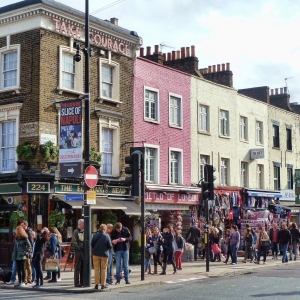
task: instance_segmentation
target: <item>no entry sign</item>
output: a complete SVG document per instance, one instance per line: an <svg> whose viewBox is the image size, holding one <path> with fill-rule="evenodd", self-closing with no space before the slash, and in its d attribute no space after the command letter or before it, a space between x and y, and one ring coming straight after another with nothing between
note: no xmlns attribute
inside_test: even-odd
<svg viewBox="0 0 300 300"><path fill-rule="evenodd" d="M95 167L91 166L90 166L86 168L84 175L84 180L86 184L89 188L94 188L96 185L98 181L98 173Z"/></svg>

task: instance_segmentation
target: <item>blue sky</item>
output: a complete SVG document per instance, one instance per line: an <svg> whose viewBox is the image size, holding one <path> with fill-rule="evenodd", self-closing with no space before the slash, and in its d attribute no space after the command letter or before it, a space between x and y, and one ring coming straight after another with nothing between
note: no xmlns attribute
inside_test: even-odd
<svg viewBox="0 0 300 300"><path fill-rule="evenodd" d="M236 89L259 86L268 86L272 88L285 87L285 78L294 77L287 81L292 102L300 102L300 87L298 83L300 76L300 41L299 37L300 15L299 2L294 0L226 0L90 0L90 13L112 4L116 4L94 15L102 19L109 19L113 17L119 18L119 26L136 31L143 39L145 47L163 43L174 48L166 48L162 49L167 52L192 45L196 45L196 54L199 60L199 69L216 64L230 62L233 73L233 84ZM60 0L58 1L84 12L85 8L85 0ZM1 7L16 2L18 0L1 0Z"/></svg>

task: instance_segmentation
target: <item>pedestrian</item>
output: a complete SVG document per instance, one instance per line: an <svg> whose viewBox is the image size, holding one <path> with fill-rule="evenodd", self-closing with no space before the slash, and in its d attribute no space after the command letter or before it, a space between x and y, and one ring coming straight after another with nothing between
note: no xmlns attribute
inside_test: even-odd
<svg viewBox="0 0 300 300"><path fill-rule="evenodd" d="M288 261L287 250L289 245L291 245L291 236L290 232L287 228L286 224L284 223L282 223L281 228L278 235L278 239L281 251L282 251L282 263L287 263Z"/></svg>
<svg viewBox="0 0 300 300"><path fill-rule="evenodd" d="M248 258L250 258L250 263L254 262L253 261L252 246L253 242L253 238L251 232L251 231L248 227L246 230L246 235L244 237L244 244L245 246L244 261L242 262L246 263Z"/></svg>
<svg viewBox="0 0 300 300"><path fill-rule="evenodd" d="M75 287L82 287L83 285L83 253L84 233L84 220L79 218L78 223L78 228L73 232L72 243L73 248L74 246L75 254L75 259L74 278L74 283Z"/></svg>
<svg viewBox="0 0 300 300"><path fill-rule="evenodd" d="M10 281L5 284L9 285L14 285L16 280L17 268L16 262L14 259L12 262L12 272L11 276Z"/></svg>
<svg viewBox="0 0 300 300"><path fill-rule="evenodd" d="M265 246L264 247L263 242L269 241L269 237L264 227L260 226L259 229L258 237L257 238L256 249L258 250L257 257L257 261L254 263L259 264L260 264L260 260L262 254L263 256L263 264L266 264L266 260L267 250Z"/></svg>
<svg viewBox="0 0 300 300"><path fill-rule="evenodd" d="M175 230L174 240L173 242L175 261L175 265L177 270L182 270L182 257L185 245L185 241L183 239L181 235L181 231L179 230Z"/></svg>
<svg viewBox="0 0 300 300"><path fill-rule="evenodd" d="M47 259L50 258L50 252L47 250L50 249L49 241L50 239L50 232L48 228L46 227L45 226L42 230L45 242L44 245L44 252L46 253L46 257ZM51 271L47 271L47 275L44 278L44 280L50 280L52 277L52 273Z"/></svg>
<svg viewBox="0 0 300 300"><path fill-rule="evenodd" d="M161 268L162 266L162 264L160 260L161 252L162 240L162 236L159 231L158 227L154 227L153 233L150 240L149 239L150 247L156 248L156 252L152 254L154 255L153 256L154 270L153 274L156 275L158 274L157 270L157 266L158 264Z"/></svg>
<svg viewBox="0 0 300 300"><path fill-rule="evenodd" d="M255 262L256 260L257 262L257 251L256 247L257 239L257 234L253 228L251 228L252 240L252 254Z"/></svg>
<svg viewBox="0 0 300 300"><path fill-rule="evenodd" d="M32 273L31 260L32 252L31 255L25 259L25 284L32 284ZM32 249L34 240L33 239L33 232L31 228L29 227L28 226L28 222L26 221L24 221L19 225L22 226L26 233Z"/></svg>
<svg viewBox="0 0 300 300"><path fill-rule="evenodd" d="M12 258L16 262L18 275L18 284L15 285L15 288L19 286L24 287L25 285L25 260L30 256L31 246L31 245L28 239L28 236L22 226L17 226L16 231L16 240L13 251Z"/></svg>
<svg viewBox="0 0 300 300"><path fill-rule="evenodd" d="M214 227L216 228L213 228L212 233L213 231L212 245L214 244L218 246L219 248L220 239L219 232L218 228ZM217 261L216 260L220 262L221 260L221 256L220 252L218 253L213 253L214 255L213 262Z"/></svg>
<svg viewBox="0 0 300 300"><path fill-rule="evenodd" d="M97 233L93 235L91 243L93 259L94 271L95 285L95 289L98 289L98 285L100 284L100 269L101 271L101 290L107 289L107 286L105 285L107 278L107 269L109 256L109 252L112 248L112 244L110 238L106 233L107 228L106 224L101 224Z"/></svg>
<svg viewBox="0 0 300 300"><path fill-rule="evenodd" d="M279 230L277 226L277 223L274 223L272 228L270 230L270 237L272 253L272 259L278 259L278 240Z"/></svg>
<svg viewBox="0 0 300 300"><path fill-rule="evenodd" d="M194 260L196 261L198 257L198 244L200 240L200 229L198 228L196 222L195 225L189 228L189 229L186 235L186 241L194 246Z"/></svg>
<svg viewBox="0 0 300 300"><path fill-rule="evenodd" d="M292 229L290 230L291 236L290 254L290 255L292 259L292 255L294 252L294 261L296 261L299 254L299 248L300 234L299 229L298 229L296 224L294 223L292 223L291 227Z"/></svg>
<svg viewBox="0 0 300 300"><path fill-rule="evenodd" d="M228 263L229 257L230 255L231 259L231 263L233 260L231 251L230 242L231 233L230 229L226 229L225 236L224 235L225 242L227 249L226 258L224 262L226 264Z"/></svg>
<svg viewBox="0 0 300 300"><path fill-rule="evenodd" d="M42 288L43 286L43 275L42 266L43 254L43 250L44 244L46 240L46 232L38 230L36 235L34 244L33 249L32 261L36 274L36 284L32 287L35 288Z"/></svg>
<svg viewBox="0 0 300 300"><path fill-rule="evenodd" d="M165 232L163 232L162 237L162 243L164 256L163 261L163 269L160 275L166 275L167 263L172 264L173 268L173 274L175 274L177 273L176 266L174 260L174 254L173 243L174 237L172 233L171 232L171 226L169 225L165 227Z"/></svg>
<svg viewBox="0 0 300 300"><path fill-rule="evenodd" d="M149 251L150 245L150 241L152 237L152 233L150 229L148 229L150 228L146 229L146 239L145 256L145 274L151 274L151 253Z"/></svg>
<svg viewBox="0 0 300 300"><path fill-rule="evenodd" d="M113 249L110 249L109 252L108 262L107 271L107 276L106 283L111 285L112 283L113 285ZM110 237L111 233L113 229L113 225L111 224L107 224L106 234Z"/></svg>
<svg viewBox="0 0 300 300"><path fill-rule="evenodd" d="M232 256L232 261L231 265L235 265L238 263L237 260L237 252L239 247L240 241L240 234L236 225L231 225L231 232L230 241L230 245Z"/></svg>
<svg viewBox="0 0 300 300"><path fill-rule="evenodd" d="M209 258L212 263L214 260L215 255L214 254L212 250L212 246L214 243L214 227L210 226L209 229L208 241L209 245L208 247L209 251Z"/></svg>
<svg viewBox="0 0 300 300"><path fill-rule="evenodd" d="M126 284L130 284L129 277L129 247L130 249L129 243L131 242L132 238L129 229L118 222L115 226L115 229L112 231L111 236L113 246L116 258L116 283L114 284L120 284L121 279L122 265L124 269L124 275Z"/></svg>

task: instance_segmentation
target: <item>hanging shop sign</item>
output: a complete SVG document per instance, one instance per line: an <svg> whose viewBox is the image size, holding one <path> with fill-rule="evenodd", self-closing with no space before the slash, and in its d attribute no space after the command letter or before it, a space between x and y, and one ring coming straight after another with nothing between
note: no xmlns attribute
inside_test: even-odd
<svg viewBox="0 0 300 300"><path fill-rule="evenodd" d="M250 149L250 159L259 159L264 158L264 148L259 148L261 149Z"/></svg>
<svg viewBox="0 0 300 300"><path fill-rule="evenodd" d="M60 148L59 152L60 174L61 177L81 177L82 153L82 103L80 99L78 100L70 100L61 102L60 115L60 143L59 141Z"/></svg>
<svg viewBox="0 0 300 300"><path fill-rule="evenodd" d="M50 183L48 182L27 182L27 193L50 193Z"/></svg>
<svg viewBox="0 0 300 300"><path fill-rule="evenodd" d="M300 204L300 169L295 169L295 204Z"/></svg>
<svg viewBox="0 0 300 300"><path fill-rule="evenodd" d="M199 198L198 194L183 193L173 192L164 192L146 191L145 194L145 200L146 202L165 203L178 203L191 204L191 205L200 203L199 202Z"/></svg>

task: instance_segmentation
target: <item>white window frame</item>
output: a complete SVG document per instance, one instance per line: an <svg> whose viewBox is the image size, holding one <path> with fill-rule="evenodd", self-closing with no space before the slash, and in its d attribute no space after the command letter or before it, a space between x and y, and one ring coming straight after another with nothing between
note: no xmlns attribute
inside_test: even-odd
<svg viewBox="0 0 300 300"><path fill-rule="evenodd" d="M258 164L257 167L257 188L259 189L263 189L264 187L264 165L260 164Z"/></svg>
<svg viewBox="0 0 300 300"><path fill-rule="evenodd" d="M220 167L220 182L222 186L229 186L230 172L230 160L227 158L223 157L221 158ZM224 169L225 171L227 173L224 173Z"/></svg>
<svg viewBox="0 0 300 300"><path fill-rule="evenodd" d="M99 87L99 97L100 101L105 101L114 103L118 104L122 103L120 99L120 67L119 63L112 61L109 55L109 59L103 58L99 58L99 80L100 78ZM103 78L102 73L102 67L103 65L107 66L111 68L112 68L113 83L112 84L112 97L107 97L102 95L102 89L103 85L102 78Z"/></svg>
<svg viewBox="0 0 300 300"><path fill-rule="evenodd" d="M201 154L200 153L199 161L200 159L199 168L199 181L204 178L205 178L204 169L204 167L207 163L208 165L210 161L210 157L209 155Z"/></svg>
<svg viewBox="0 0 300 300"><path fill-rule="evenodd" d="M240 140L243 141L247 141L248 139L248 118L243 116L240 116Z"/></svg>
<svg viewBox="0 0 300 300"><path fill-rule="evenodd" d="M152 149L155 151L154 156L154 181L146 181L146 173L145 176L145 181L149 183L153 183L158 184L160 183L160 148L158 145L150 144L144 144L145 150L145 173L146 171L146 148L151 149Z"/></svg>
<svg viewBox="0 0 300 300"><path fill-rule="evenodd" d="M261 145L263 145L263 122L259 120L256 120L255 128L256 132L256 144Z"/></svg>
<svg viewBox="0 0 300 300"><path fill-rule="evenodd" d="M246 162L241 162L241 187L247 187L248 177L248 163Z"/></svg>
<svg viewBox="0 0 300 300"><path fill-rule="evenodd" d="M57 89L61 95L64 92L66 92L79 95L83 95L83 60L82 58L79 62L75 62L75 74L74 85L74 89L71 89L64 87L63 82L63 54L65 53L73 56L76 54L76 50L72 47L72 48L65 46L59 46L59 84L57 88Z"/></svg>
<svg viewBox="0 0 300 300"><path fill-rule="evenodd" d="M103 132L104 130L108 130L111 131L112 135L112 152L107 152L107 154L110 154L112 158L112 161L111 174L109 173L105 173L103 172L104 168L103 166L104 164L104 159L103 161L104 155L104 151L102 147L101 149L102 157L102 161L101 174L105 176L113 176L113 164L114 148L114 132L111 128L103 127L102 128L102 133L101 131L102 137L101 145L103 148Z"/></svg>
<svg viewBox="0 0 300 300"><path fill-rule="evenodd" d="M1 68L0 73L0 92L4 92L11 91L15 90L17 94L21 91L18 91L21 89L20 84L20 72L21 46L20 44L14 44L16 45L11 45L0 48L0 64ZM16 86L4 87L4 77L3 73L4 61L4 55L9 53L12 52L17 52L17 75Z"/></svg>
<svg viewBox="0 0 300 300"><path fill-rule="evenodd" d="M229 137L230 135L229 120L229 111L221 109L220 108L219 115L219 124L220 128L219 133L220 131L220 136L225 137Z"/></svg>
<svg viewBox="0 0 300 300"><path fill-rule="evenodd" d="M144 121L155 123L159 124L160 122L160 113L159 90L157 89L146 86L144 86L144 96L143 94L144 102ZM155 119L147 117L146 114L145 104L146 102L145 97L146 91L147 91L151 92L156 93L157 97L156 102L156 117Z"/></svg>
<svg viewBox="0 0 300 300"><path fill-rule="evenodd" d="M120 161L120 125L118 120L113 120L108 117L103 116L99 116L99 145L100 153L102 150L102 129L108 129L113 130L113 145L112 166L112 175L103 174L100 167L100 174L104 176L120 177L120 166L119 168Z"/></svg>
<svg viewBox="0 0 300 300"><path fill-rule="evenodd" d="M209 106L201 104L199 104L199 132L209 133L210 132L209 121ZM206 112L203 112L202 108L206 109Z"/></svg>
<svg viewBox="0 0 300 300"><path fill-rule="evenodd" d="M274 166L273 166L274 182L274 190L280 190L280 167ZM279 173L275 174L275 169L277 173L278 172Z"/></svg>
<svg viewBox="0 0 300 300"><path fill-rule="evenodd" d="M171 93L169 93L169 126L175 128L182 129L183 127L183 105L182 96L177 94ZM179 124L172 123L171 118L172 109L171 98L175 98L179 100L179 105L178 109L179 115Z"/></svg>
<svg viewBox="0 0 300 300"><path fill-rule="evenodd" d="M182 185L183 183L183 150L178 148L169 148L169 184L174 185ZM171 153L173 152L175 152L179 153L178 171L178 183L172 183L171 180Z"/></svg>
<svg viewBox="0 0 300 300"><path fill-rule="evenodd" d="M287 189L293 189L293 168L287 168Z"/></svg>

